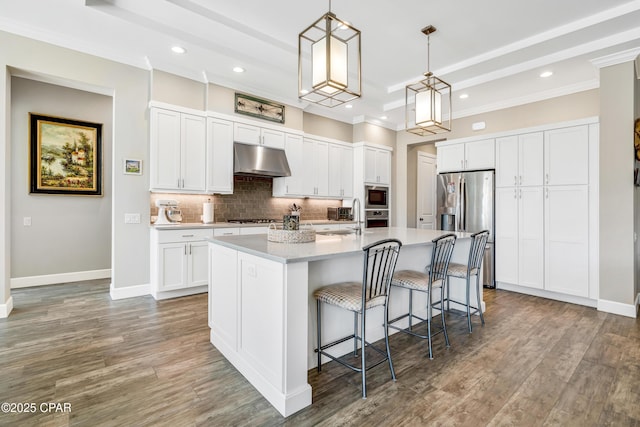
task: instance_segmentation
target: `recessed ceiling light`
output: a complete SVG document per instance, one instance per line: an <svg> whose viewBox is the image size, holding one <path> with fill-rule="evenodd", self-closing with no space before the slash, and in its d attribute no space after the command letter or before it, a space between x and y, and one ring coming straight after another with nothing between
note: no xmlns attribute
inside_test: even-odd
<svg viewBox="0 0 640 427"><path fill-rule="evenodd" d="M546 72L542 72L540 75L541 78L545 78L549 77L553 75L553 72L551 71L544 71Z"/></svg>
<svg viewBox="0 0 640 427"><path fill-rule="evenodd" d="M466 93L462 93L464 94L460 94L459 97L461 99L466 99L470 96Z"/></svg>
<svg viewBox="0 0 640 427"><path fill-rule="evenodd" d="M353 107L353 105L349 104L348 104L344 107L348 109L354 108Z"/></svg>
<svg viewBox="0 0 640 427"><path fill-rule="evenodd" d="M304 94L308 94L310 92L306 89L303 89L299 92L304 95Z"/></svg>
<svg viewBox="0 0 640 427"><path fill-rule="evenodd" d="M172 52L179 54L183 54L186 53L186 49L184 47L175 45L171 48Z"/></svg>
<svg viewBox="0 0 640 427"><path fill-rule="evenodd" d="M389 118L385 115L384 115L380 117L380 119L385 120L386 120Z"/></svg>
<svg viewBox="0 0 640 427"><path fill-rule="evenodd" d="M245 72L245 69L241 67L237 66L233 68L233 71L237 73L241 73Z"/></svg>

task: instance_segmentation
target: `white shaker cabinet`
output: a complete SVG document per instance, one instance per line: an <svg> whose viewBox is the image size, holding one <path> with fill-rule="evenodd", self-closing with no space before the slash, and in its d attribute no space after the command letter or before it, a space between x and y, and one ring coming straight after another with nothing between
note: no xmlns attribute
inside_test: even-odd
<svg viewBox="0 0 640 427"><path fill-rule="evenodd" d="M519 135L515 135L496 139L495 145L496 161L496 176L495 183L496 187L527 186L539 186L543 185L544 168L544 136L542 132L537 132Z"/></svg>
<svg viewBox="0 0 640 427"><path fill-rule="evenodd" d="M207 118L207 181L206 190L208 193L229 194L233 194L233 122L214 118Z"/></svg>
<svg viewBox="0 0 640 427"><path fill-rule="evenodd" d="M234 141L242 143L256 145L263 145L269 147L281 149L285 149L285 132L237 122L234 122Z"/></svg>
<svg viewBox="0 0 640 427"><path fill-rule="evenodd" d="M474 170L491 169L495 167L495 139L487 139L485 140L474 141L447 145L441 145L437 147L437 159L438 173L443 172L467 170Z"/></svg>
<svg viewBox="0 0 640 427"><path fill-rule="evenodd" d="M576 126L551 130L545 132L545 140L544 144L545 158L545 185L564 185L589 184L589 129L587 125Z"/></svg>
<svg viewBox="0 0 640 427"><path fill-rule="evenodd" d="M273 178L273 196L305 196L304 192L305 167L303 137L299 135L291 134L287 134L285 140L285 151L287 159L291 172L291 176L287 177Z"/></svg>
<svg viewBox="0 0 640 427"><path fill-rule="evenodd" d="M197 293L206 292L208 283L208 250L205 238L213 236L212 229L196 229L168 230L154 229L151 234L151 287L154 298L161 299L187 295Z"/></svg>
<svg viewBox="0 0 640 427"><path fill-rule="evenodd" d="M328 196L328 181L329 143L308 138L304 138L303 143L303 172L304 176L302 185L304 194L308 196Z"/></svg>
<svg viewBox="0 0 640 427"><path fill-rule="evenodd" d="M364 148L364 178L365 184L379 184L390 185L391 181L391 151L368 146Z"/></svg>
<svg viewBox="0 0 640 427"><path fill-rule="evenodd" d="M206 183L206 124L205 117L171 110L153 107L150 112L150 139L150 184L151 190L162 190L186 192L204 192Z"/></svg>
<svg viewBox="0 0 640 427"><path fill-rule="evenodd" d="M571 186L546 186L545 191L545 289L565 294L585 297L589 297L589 228L588 215L589 207L588 187L584 185L575 185Z"/></svg>
<svg viewBox="0 0 640 427"><path fill-rule="evenodd" d="M330 143L328 149L328 194L330 197L353 198L353 150L351 147Z"/></svg>
<svg viewBox="0 0 640 427"><path fill-rule="evenodd" d="M542 289L544 285L544 224L543 187L501 187L496 189L495 208L496 227L495 234L496 266L496 281L517 284L528 287Z"/></svg>

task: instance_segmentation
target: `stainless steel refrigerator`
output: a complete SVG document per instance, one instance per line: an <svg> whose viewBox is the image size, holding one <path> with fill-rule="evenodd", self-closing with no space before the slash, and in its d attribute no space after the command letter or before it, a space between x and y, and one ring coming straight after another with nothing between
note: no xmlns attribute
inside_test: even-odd
<svg viewBox="0 0 640 427"><path fill-rule="evenodd" d="M459 231L471 233L489 229L490 234L483 262L484 273L482 279L483 285L487 287L495 287L494 273L495 269L494 244L494 229L495 225L494 202L494 170L478 171L442 173L437 176L437 200L438 228L442 230Z"/></svg>

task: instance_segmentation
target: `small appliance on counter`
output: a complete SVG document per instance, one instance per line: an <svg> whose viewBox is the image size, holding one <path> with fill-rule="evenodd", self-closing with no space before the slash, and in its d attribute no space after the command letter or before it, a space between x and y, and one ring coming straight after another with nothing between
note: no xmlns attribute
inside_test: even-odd
<svg viewBox="0 0 640 427"><path fill-rule="evenodd" d="M352 211L352 207L327 207L327 220L345 221L349 221L353 220Z"/></svg>
<svg viewBox="0 0 640 427"><path fill-rule="evenodd" d="M171 199L159 199L155 202L158 209L157 219L154 224L158 225L165 224L176 224L182 222L182 215L180 210L178 207L178 201Z"/></svg>

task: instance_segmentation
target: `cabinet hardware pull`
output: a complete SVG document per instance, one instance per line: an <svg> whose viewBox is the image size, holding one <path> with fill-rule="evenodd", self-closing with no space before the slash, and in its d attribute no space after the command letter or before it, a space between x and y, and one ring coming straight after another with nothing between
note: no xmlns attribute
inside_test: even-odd
<svg viewBox="0 0 640 427"><path fill-rule="evenodd" d="M517 176L514 175L514 185L517 185Z"/></svg>
<svg viewBox="0 0 640 427"><path fill-rule="evenodd" d="M187 237L194 237L194 235L193 234L189 234L187 235L183 235L181 236L186 238Z"/></svg>
<svg viewBox="0 0 640 427"><path fill-rule="evenodd" d="M193 254L192 253L192 246L193 245L189 244L189 255Z"/></svg>
<svg viewBox="0 0 640 427"><path fill-rule="evenodd" d="M517 189L514 188L514 199L517 199Z"/></svg>
<svg viewBox="0 0 640 427"><path fill-rule="evenodd" d="M548 184L549 182L549 175L547 172L545 175L545 180L546 182L544 183Z"/></svg>
<svg viewBox="0 0 640 427"><path fill-rule="evenodd" d="M184 248L184 255L187 255L187 245L185 245Z"/></svg>
<svg viewBox="0 0 640 427"><path fill-rule="evenodd" d="M522 177L520 174L519 179L519 184L522 185Z"/></svg>

